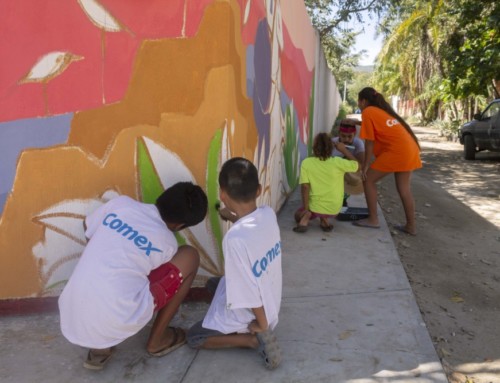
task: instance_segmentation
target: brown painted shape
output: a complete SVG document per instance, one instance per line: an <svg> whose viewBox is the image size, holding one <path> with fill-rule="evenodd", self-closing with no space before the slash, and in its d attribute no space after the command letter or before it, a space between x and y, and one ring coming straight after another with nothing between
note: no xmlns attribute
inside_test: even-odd
<svg viewBox="0 0 500 383"><path fill-rule="evenodd" d="M119 131L127 127L142 124L158 125L162 113L194 115L202 101L206 96L204 86L208 72L214 68L227 65L234 67L236 85L241 91L236 101L241 102L240 108L245 109L249 106L242 102L245 94L245 85L244 57L245 49L240 38L239 12L234 8L238 5L224 2L215 2L211 6L207 7L197 35L190 39L173 39L143 42L133 69L131 82L124 98L121 102L98 109L79 113L75 116L67 143L83 147L101 159ZM227 98L222 93L214 97Z"/></svg>

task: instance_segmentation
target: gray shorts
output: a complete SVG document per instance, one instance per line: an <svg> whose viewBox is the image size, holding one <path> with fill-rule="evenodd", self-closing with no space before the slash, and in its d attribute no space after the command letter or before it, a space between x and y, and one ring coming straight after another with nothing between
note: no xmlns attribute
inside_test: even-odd
<svg viewBox="0 0 500 383"><path fill-rule="evenodd" d="M227 335L216 330L207 329L202 326L203 321L199 321L190 328L187 333L187 343L189 347L197 349L201 347L205 342L208 337L220 336Z"/></svg>

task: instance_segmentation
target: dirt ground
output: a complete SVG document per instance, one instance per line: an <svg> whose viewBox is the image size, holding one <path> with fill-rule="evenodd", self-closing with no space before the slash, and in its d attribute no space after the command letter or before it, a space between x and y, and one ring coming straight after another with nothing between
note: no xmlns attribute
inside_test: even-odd
<svg viewBox="0 0 500 383"><path fill-rule="evenodd" d="M464 161L463 156L463 147L457 142L448 141L439 135L437 130L417 127L413 129L421 141L423 168L415 172L412 179L412 188L416 204L418 234L414 237L391 230L397 249L436 349L452 383L479 383L500 382L500 153L479 152L475 161ZM379 200L390 228L395 224L404 223L404 215L394 184L394 177L388 176L379 184Z"/></svg>

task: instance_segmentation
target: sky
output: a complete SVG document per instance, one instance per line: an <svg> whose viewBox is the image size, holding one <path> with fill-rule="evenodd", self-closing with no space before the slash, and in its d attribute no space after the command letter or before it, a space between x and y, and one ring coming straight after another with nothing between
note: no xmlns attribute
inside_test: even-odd
<svg viewBox="0 0 500 383"><path fill-rule="evenodd" d="M364 32L358 35L356 40L355 51L358 52L364 49L367 51L360 61L360 65L373 65L376 57L379 52L380 52L382 44L382 36L378 36L375 40L375 31L377 22L375 19L371 20L367 17L364 17ZM355 26L355 30L359 30L362 28L356 28Z"/></svg>

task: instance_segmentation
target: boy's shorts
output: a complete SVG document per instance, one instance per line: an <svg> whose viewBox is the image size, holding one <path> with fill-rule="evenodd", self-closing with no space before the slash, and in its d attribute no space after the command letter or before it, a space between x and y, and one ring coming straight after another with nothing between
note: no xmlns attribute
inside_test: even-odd
<svg viewBox="0 0 500 383"><path fill-rule="evenodd" d="M150 284L150 290L153 297L155 306L154 311L158 311L166 305L171 300L178 290L183 281L183 277L181 271L173 264L168 262L151 271L148 277Z"/></svg>
<svg viewBox="0 0 500 383"><path fill-rule="evenodd" d="M187 343L189 347L197 349L201 347L205 342L208 337L227 335L216 330L207 329L202 326L203 321L199 321L190 328L187 333Z"/></svg>
<svg viewBox="0 0 500 383"><path fill-rule="evenodd" d="M318 213L311 211L311 215L310 220L312 220L316 218L334 218L338 215L337 214L333 215ZM304 207L302 206L296 211L299 213L301 213L305 211Z"/></svg>

